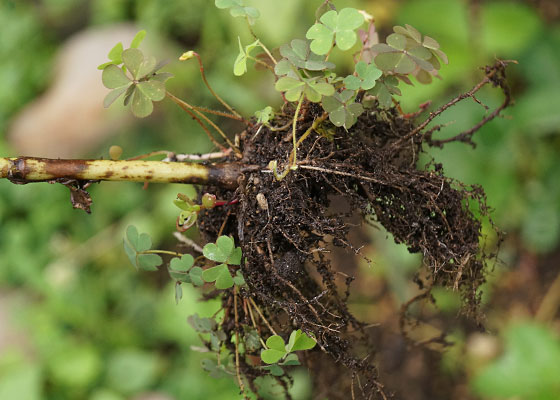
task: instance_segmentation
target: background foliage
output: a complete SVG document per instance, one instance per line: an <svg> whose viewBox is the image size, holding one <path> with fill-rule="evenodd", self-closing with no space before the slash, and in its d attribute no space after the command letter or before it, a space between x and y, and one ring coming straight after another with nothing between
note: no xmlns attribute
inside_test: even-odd
<svg viewBox="0 0 560 400"><path fill-rule="evenodd" d="M453 293L441 291L435 296L441 312L428 307L416 311L423 324L416 332L419 340L451 327L454 345L443 354L441 348L432 348L439 356L434 373L454 378L455 385L439 395L445 399L462 393L473 398L506 398L516 395L524 399L556 399L560 389L549 367L558 358L560 323L557 303L549 288L560 273L560 112L560 25L541 2L505 1L413 0L394 1L335 1L339 10L349 5L372 13L383 38L395 24L409 24L437 39L451 61L439 71L443 79L429 85L401 86L404 112L412 112L425 100L440 105L458 92L469 89L481 75L477 68L497 57L520 61L509 69L516 105L505 113L510 117L494 121L475 135L476 150L455 143L432 153L451 176L485 187L497 226L508 232L499 263L493 268L486 291L488 333L482 334L456 319L457 300ZM212 380L200 367L200 356L189 348L198 343L197 334L186 324L187 315L211 316L217 305L197 303L197 293L185 288L181 304L175 306L173 284L163 271L160 275L138 274L129 265L121 246L126 226L133 222L142 232L149 231L158 247L172 247L176 209L170 202L185 187L130 184L104 183L93 188L93 216L71 209L65 188L43 184L19 186L0 181L0 316L10 334L0 334L0 398L109 400L130 398L152 392L178 399L236 399L233 380ZM207 75L215 90L246 116L281 101L268 74L252 70L242 77L233 76L233 63L238 52L238 34L244 44L252 41L242 22L204 0L70 0L0 1L0 59L0 132L6 132L15 113L49 87L53 57L62 42L84 28L130 20L165 44L172 60L188 49L197 49L204 61ZM391 330L400 305L417 292L409 281L419 261L391 242L382 231L365 230L372 243L365 248L374 265L364 264L355 289L354 307L367 321L385 323ZM83 157L106 157L109 144L120 144L128 157L162 148L186 152L210 150L203 133L171 103L156 103L163 111L119 134L102 148L92 149ZM262 15L253 28L270 49L304 36L320 1L247 1L258 7ZM169 83L172 90L204 106L213 103L204 90L195 64L173 63L164 69L177 75ZM436 123L451 122L449 135L477 122L485 110L478 104L465 102L451 109ZM294 398L307 399L310 391L305 370L295 375ZM487 90L479 98L490 106L502 101ZM0 150L3 155L15 155L2 136ZM332 62L345 66L334 52ZM401 391L408 394L406 380ZM510 382L524 382L518 388Z"/></svg>

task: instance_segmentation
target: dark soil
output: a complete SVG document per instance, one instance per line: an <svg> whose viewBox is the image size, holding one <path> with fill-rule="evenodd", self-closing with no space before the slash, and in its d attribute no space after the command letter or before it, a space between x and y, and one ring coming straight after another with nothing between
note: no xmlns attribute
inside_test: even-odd
<svg viewBox="0 0 560 400"><path fill-rule="evenodd" d="M298 147L298 168L279 181L267 170L270 160L278 160L282 171L292 150L291 122L294 112L289 103L271 124L274 129L256 126L243 132L239 138L244 164L253 166L241 176L238 189L204 188L222 199L239 199L238 203L204 212L200 215L200 230L207 241L214 241L218 234L232 235L242 248L244 261L241 267L248 288L240 293L242 298L253 298L274 329L286 339L291 331L298 328L314 334L318 341L318 349L306 353L307 364L312 368L316 394L327 388L329 399L390 397L391 389L384 390L373 362L377 348L360 322L349 311L347 303L353 279L351 268L331 263L329 253L334 246L344 248L351 258L360 251L352 245L347 235L354 228L356 214L367 224L380 224L394 236L396 242L406 244L410 252L423 254L425 269L416 281L426 290L416 300L429 297L429 289L435 285L460 291L463 301L463 312L479 321L479 287L484 281L484 265L489 256L481 250L481 218L488 214L482 187L465 185L444 176L442 166L432 163L421 168L417 167L418 154L422 151L422 136L418 135L404 142L399 140L415 129L414 123L393 109L389 111L370 110L362 115L349 132L335 127L326 120ZM308 103L303 105L297 124L297 138L301 136L323 112L319 105ZM252 382L264 372L240 359L241 372ZM247 310L238 302L239 323L252 325ZM223 326L228 335L235 335L236 325L231 317ZM231 293L222 300L230 316L233 302ZM265 338L273 334L266 324L260 324L260 335ZM406 310L403 310L402 326L406 325Z"/></svg>

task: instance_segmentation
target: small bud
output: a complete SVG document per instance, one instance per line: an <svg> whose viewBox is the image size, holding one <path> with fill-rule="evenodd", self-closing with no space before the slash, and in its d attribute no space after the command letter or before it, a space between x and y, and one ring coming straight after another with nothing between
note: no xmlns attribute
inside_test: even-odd
<svg viewBox="0 0 560 400"><path fill-rule="evenodd" d="M110 147L109 152L110 158L113 160L119 160L123 152L123 148L117 145L114 145Z"/></svg>
<svg viewBox="0 0 560 400"><path fill-rule="evenodd" d="M188 51L182 54L179 59L181 61L186 61L194 57L195 56L195 52L191 50L192 51Z"/></svg>
<svg viewBox="0 0 560 400"><path fill-rule="evenodd" d="M212 194L206 193L202 196L202 205L206 208L212 208L215 206L216 202L216 196Z"/></svg>

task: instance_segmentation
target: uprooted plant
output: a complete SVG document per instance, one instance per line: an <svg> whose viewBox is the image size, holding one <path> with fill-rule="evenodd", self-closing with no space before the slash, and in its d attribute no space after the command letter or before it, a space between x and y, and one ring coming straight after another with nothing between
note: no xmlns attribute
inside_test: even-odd
<svg viewBox="0 0 560 400"><path fill-rule="evenodd" d="M411 78L428 84L447 60L437 41L408 25L395 27L384 43L379 42L372 16L349 7L339 11L327 0L326 10L307 32L306 39L296 39L280 47L279 52L271 51L255 36L254 42L244 46L239 39L240 51L233 68L234 75L244 74L250 61L273 72L276 89L285 99L280 111L267 107L248 119L240 115L213 90L206 78L200 56L194 51L185 52L179 60L197 59L204 84L225 108L223 112L193 105L166 91L165 83L172 75L158 70L163 66L137 48L146 32L140 32L126 51L120 43L109 52L110 61L101 65L104 86L112 90L105 99L106 107L122 96L137 117L146 117L153 111L153 103L168 97L194 118L219 150L202 156L159 151L127 160L119 160L118 148L111 152L113 160L54 160L24 157L0 159L1 176L19 184L42 181L62 183L70 188L72 204L89 212L90 198L86 189L93 181L110 180L193 183L201 185L197 200L180 193L173 203L178 207L177 236L189 250L185 252L152 249L151 237L131 226L126 231L125 252L138 269L155 270L164 263L176 284L176 301L180 301L185 283L202 288L205 299L220 297L222 307L213 318L189 317L189 322L201 335L205 351L216 354L202 365L213 377L234 376L244 397L258 392L261 376L272 376L283 390L292 382L286 370L302 362L312 366L321 352L331 357L329 368L338 368L340 380L331 384L333 396L387 398L374 365L367 356L372 352L365 324L352 315L347 304L355 271L330 263L329 250L336 245L359 255L349 240L349 218L358 213L366 224L382 224L398 243L404 243L410 252L423 254L425 271L417 279L425 290L418 298L428 298L432 286L445 286L461 292L464 312L477 320L485 264L491 256L481 247L481 219L489 216L482 187L466 185L444 176L442 165L432 162L418 167L418 157L428 145L441 147L452 141L474 145L473 134L507 107L511 99L504 72L508 62L500 61L484 68L484 78L470 91L460 95L418 122L429 104L423 104L417 113L404 114L394 96L400 95L399 83L412 84ZM457 102L470 98L479 102L475 95L486 84L502 89L505 101L471 129L440 140L433 136L444 127L428 123ZM229 9L232 15L246 18L249 28L260 13L239 0L216 0L216 6ZM349 76L339 76L329 57L333 51L352 52L356 70ZM242 122L246 128L232 140L211 118L212 114ZM203 247L181 234L196 225L206 243ZM336 211L330 206L334 198L347 205L344 211ZM161 161L144 161L144 157L165 156ZM301 358L293 352L314 349ZM225 145L213 136L212 131L219 134Z"/></svg>

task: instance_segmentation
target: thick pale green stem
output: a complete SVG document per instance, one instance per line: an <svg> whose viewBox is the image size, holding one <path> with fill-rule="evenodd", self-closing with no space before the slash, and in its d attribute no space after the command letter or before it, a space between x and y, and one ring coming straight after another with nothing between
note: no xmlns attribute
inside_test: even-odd
<svg viewBox="0 0 560 400"><path fill-rule="evenodd" d="M61 179L94 180L143 182L209 184L230 188L237 188L237 179L240 174L240 165L235 163L219 164L209 166L193 163L132 160L133 161L121 160L116 161L108 160L70 160L23 157L16 158L0 158L0 178L6 178L15 183L24 183L46 181Z"/></svg>

